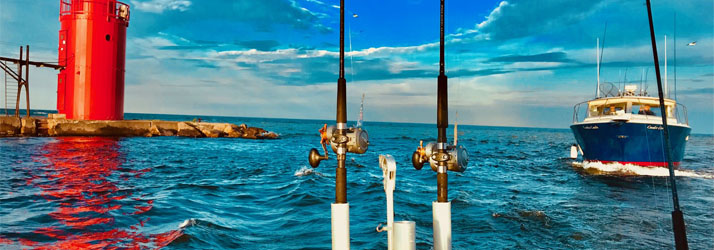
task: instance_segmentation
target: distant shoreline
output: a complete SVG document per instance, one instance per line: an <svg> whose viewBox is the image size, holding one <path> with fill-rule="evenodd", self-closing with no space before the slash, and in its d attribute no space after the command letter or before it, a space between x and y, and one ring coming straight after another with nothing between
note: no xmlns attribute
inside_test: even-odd
<svg viewBox="0 0 714 250"><path fill-rule="evenodd" d="M168 114L148 113L135 113L127 112L124 116L128 115L130 120L132 116L150 116L154 115L161 116L173 116L177 118L181 117L182 118L200 118L210 117L215 118L237 118L258 119L281 120L312 121L326 122L328 123L334 120L319 119L297 118L273 117L256 117L234 116L205 115L187 114L174 114L166 113ZM459 123L459 127L470 127L493 128L529 129L540 130L565 130L570 131L569 127L561 128L537 127L513 126L500 126L488 125L466 124ZM434 125L431 123L409 122L378 121L364 121L368 123L383 123L417 125ZM55 110L34 109L30 111L32 115L44 115L58 112ZM714 133L711 134L698 132L693 132L692 135L714 136ZM5 116L5 108L0 108L0 116ZM356 123L356 120L347 120L351 124ZM23 109L21 109L19 114L24 115L25 113ZM13 108L8 111L14 112ZM453 124L449 125L453 127Z"/></svg>

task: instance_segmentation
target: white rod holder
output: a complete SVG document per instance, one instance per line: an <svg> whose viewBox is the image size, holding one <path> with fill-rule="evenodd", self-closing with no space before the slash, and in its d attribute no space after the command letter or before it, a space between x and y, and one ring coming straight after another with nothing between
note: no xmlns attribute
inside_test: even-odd
<svg viewBox="0 0 714 250"><path fill-rule="evenodd" d="M433 241L435 250L451 250L451 242L452 238L451 233L451 202L436 202L436 201L432 203L433 209Z"/></svg>
<svg viewBox="0 0 714 250"><path fill-rule="evenodd" d="M388 236L388 250L394 250L394 224L393 197L393 193L395 188L396 174L396 163L394 159L391 155L379 155L379 165L382 170L384 179L383 182L387 205L387 227L380 230L385 231L386 229Z"/></svg>
<svg viewBox="0 0 714 250"><path fill-rule="evenodd" d="M332 250L349 250L350 248L349 216L349 203L331 203L331 217L332 239Z"/></svg>
<svg viewBox="0 0 714 250"><path fill-rule="evenodd" d="M394 236L394 249L399 250L416 250L415 233L415 225L416 225L414 221L398 221L394 223L394 228L393 226Z"/></svg>

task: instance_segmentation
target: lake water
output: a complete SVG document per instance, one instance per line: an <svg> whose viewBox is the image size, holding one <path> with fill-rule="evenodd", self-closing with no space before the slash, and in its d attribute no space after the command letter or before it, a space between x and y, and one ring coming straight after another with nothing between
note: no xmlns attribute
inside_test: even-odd
<svg viewBox="0 0 714 250"><path fill-rule="evenodd" d="M326 249L330 247L330 204L334 198L335 155L314 170L307 163L308 150L319 147L318 129L330 121L218 117L201 117L204 121L242 123L274 131L282 135L280 140L260 140L163 137L147 138L0 138L0 249L42 248L53 249L95 248L236 249ZM628 175L613 171L613 166L586 166L565 158L574 139L570 130L471 126L461 125L459 142L469 150L470 164L464 173L449 173L449 197L452 201L453 249L563 249L582 248L605 249L660 249L673 247L670 213L672 209L666 171L644 169ZM410 156L421 140L427 142L436 140L436 125L365 122L364 128L370 133L371 146L365 155L348 154L348 195L353 249L386 249L386 233L375 232L376 225L386 222L384 193L378 159L379 154L392 154L397 160L398 168L395 194L395 220L414 220L417 226L417 247L424 250L432 247L431 202L436 199L436 175L427 167L417 172L411 165ZM683 162L677 180L680 201L687 225L690 248L714 250L714 136L694 134L689 140ZM127 114L126 119L193 120L191 116Z"/></svg>

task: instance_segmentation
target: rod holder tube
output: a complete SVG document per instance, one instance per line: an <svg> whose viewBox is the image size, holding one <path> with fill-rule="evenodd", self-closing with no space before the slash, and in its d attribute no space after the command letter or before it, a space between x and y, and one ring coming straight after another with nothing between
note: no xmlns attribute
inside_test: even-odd
<svg viewBox="0 0 714 250"><path fill-rule="evenodd" d="M394 244L393 249L400 250L416 250L415 233L415 229L416 225L414 221L398 221L393 223Z"/></svg>
<svg viewBox="0 0 714 250"><path fill-rule="evenodd" d="M451 250L451 202L432 202L433 212L433 241L435 250Z"/></svg>
<svg viewBox="0 0 714 250"><path fill-rule="evenodd" d="M350 242L349 219L349 203L331 203L331 216L332 250L350 250Z"/></svg>

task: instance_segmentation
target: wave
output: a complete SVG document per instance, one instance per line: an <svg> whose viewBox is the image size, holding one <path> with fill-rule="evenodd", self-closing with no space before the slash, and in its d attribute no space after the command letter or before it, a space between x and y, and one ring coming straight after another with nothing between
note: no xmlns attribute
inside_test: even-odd
<svg viewBox="0 0 714 250"><path fill-rule="evenodd" d="M181 230L187 230L190 228L203 228L211 230L230 231L236 231L236 229L229 227L220 225L212 222L194 218L184 220L182 223L179 224L178 229Z"/></svg>
<svg viewBox="0 0 714 250"><path fill-rule="evenodd" d="M197 224L197 220L192 218L184 221L177 227L180 229L184 229L188 227L193 226Z"/></svg>
<svg viewBox="0 0 714 250"><path fill-rule="evenodd" d="M314 174L319 176L323 176L322 174L318 172L313 168L305 166L302 167L294 172L294 176L307 176L312 175Z"/></svg>
<svg viewBox="0 0 714 250"><path fill-rule="evenodd" d="M605 164L597 161L593 162L586 161L582 162L573 161L571 165L582 169L591 174L600 175L611 175L634 176L669 176L669 169L664 167L644 167L630 164L610 163ZM699 173L689 170L675 170L675 176L684 177L714 179L714 175Z"/></svg>

